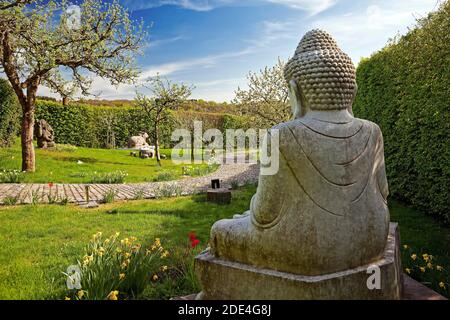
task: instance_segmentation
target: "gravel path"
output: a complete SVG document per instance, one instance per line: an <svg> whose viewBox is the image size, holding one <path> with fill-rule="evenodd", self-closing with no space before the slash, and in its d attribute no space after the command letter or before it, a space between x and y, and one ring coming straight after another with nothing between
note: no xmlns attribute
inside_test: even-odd
<svg viewBox="0 0 450 320"><path fill-rule="evenodd" d="M156 198L162 196L172 196L187 195L204 192L210 187L211 179L220 179L223 187L229 187L234 183L241 185L258 182L259 166L254 164L224 164L215 172L206 176L193 178L191 177L180 180L169 182L157 182L115 185L99 184L55 184L50 188L48 184L0 184L0 204L4 204L11 203L11 198L18 204L43 203L47 203L53 199L60 203L62 199L66 199L70 203L82 204L86 202L85 189L89 185L90 200L98 201L102 201L106 193L113 189L116 193L115 200L132 200L137 198L150 199Z"/></svg>

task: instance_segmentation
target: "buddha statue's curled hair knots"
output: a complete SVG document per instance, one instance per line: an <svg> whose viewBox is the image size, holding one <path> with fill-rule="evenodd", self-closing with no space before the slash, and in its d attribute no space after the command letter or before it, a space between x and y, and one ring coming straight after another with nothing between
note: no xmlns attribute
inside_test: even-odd
<svg viewBox="0 0 450 320"><path fill-rule="evenodd" d="M340 110L349 108L353 101L356 91L356 73L355 68L349 56L342 51L338 46L335 40L325 31L315 29L305 34L300 42L294 55L287 64L285 70L285 78L289 82L294 78L302 90L304 96L309 106L313 110Z"/></svg>

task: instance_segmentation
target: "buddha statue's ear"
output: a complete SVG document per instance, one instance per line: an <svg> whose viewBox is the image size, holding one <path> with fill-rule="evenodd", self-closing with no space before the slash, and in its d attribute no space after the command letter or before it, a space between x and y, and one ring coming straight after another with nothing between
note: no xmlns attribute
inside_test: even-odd
<svg viewBox="0 0 450 320"><path fill-rule="evenodd" d="M353 110L353 105L355 101L358 90L358 86L359 85L355 84L355 89L354 94L352 98L352 101L348 109L348 111L352 116L354 115Z"/></svg>
<svg viewBox="0 0 450 320"><path fill-rule="evenodd" d="M302 97L301 89L298 85L297 81L293 78L289 83L289 88L290 98L293 114L293 118L296 119L301 117L305 115L306 111L306 106Z"/></svg>

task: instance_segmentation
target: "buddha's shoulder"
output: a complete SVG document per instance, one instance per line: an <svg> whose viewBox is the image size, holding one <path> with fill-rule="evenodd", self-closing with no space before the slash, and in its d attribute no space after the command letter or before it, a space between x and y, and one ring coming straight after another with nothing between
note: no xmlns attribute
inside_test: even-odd
<svg viewBox="0 0 450 320"><path fill-rule="evenodd" d="M313 131L319 133L325 133L329 131L333 132L352 133L362 133L368 131L370 131L376 135L381 134L381 130L379 126L375 123L365 119L353 118L352 121L345 123L337 123L327 122L310 119L301 118L278 124L270 129L270 131L278 131L281 136L286 134L290 134L294 132L299 133L302 131Z"/></svg>

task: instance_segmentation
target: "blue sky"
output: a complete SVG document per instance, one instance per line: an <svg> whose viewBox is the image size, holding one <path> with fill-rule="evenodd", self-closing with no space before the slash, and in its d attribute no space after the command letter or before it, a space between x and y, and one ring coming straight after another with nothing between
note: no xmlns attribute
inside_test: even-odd
<svg viewBox="0 0 450 320"><path fill-rule="evenodd" d="M424 16L438 6L439 0L240 0L120 0L123 5L131 10L133 19L143 19L150 28L150 42L143 55L138 60L143 79L158 73L176 82L184 82L195 86L193 97L207 100L228 101L234 97L234 92L238 86L246 87L246 74L251 70L257 71L265 66L274 65L279 57L285 60L292 54L303 34L313 28L322 28L334 36L343 50L349 54L356 65L362 57L366 57L383 47L387 41L398 33L405 33L408 27L413 25L416 17ZM133 99L136 89L128 85L113 87L105 80L96 78L93 84L93 92L99 94L99 98L110 99ZM51 94L44 87L40 94Z"/></svg>

